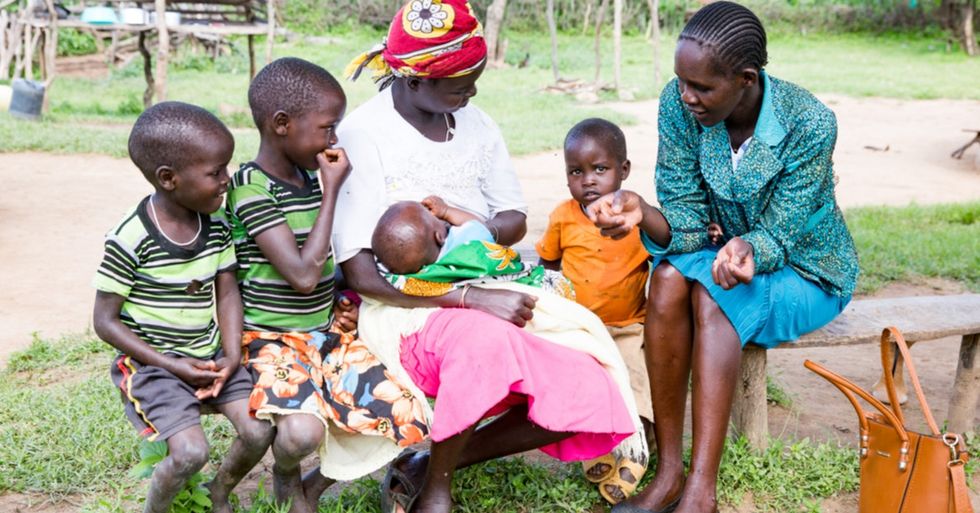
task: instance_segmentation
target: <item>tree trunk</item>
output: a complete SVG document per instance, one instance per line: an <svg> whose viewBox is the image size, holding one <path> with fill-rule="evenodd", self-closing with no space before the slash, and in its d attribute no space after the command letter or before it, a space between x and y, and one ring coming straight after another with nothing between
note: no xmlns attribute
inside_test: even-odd
<svg viewBox="0 0 980 513"><path fill-rule="evenodd" d="M604 20L604 15L608 4L608 0L602 0L596 14L594 45L595 57L595 76L594 81L597 86L599 83L601 72L601 41L600 37L602 24Z"/></svg>
<svg viewBox="0 0 980 513"><path fill-rule="evenodd" d="M614 0L613 40L614 52L614 86L617 91L621 91L621 71L622 49L622 26L623 0Z"/></svg>
<svg viewBox="0 0 980 513"><path fill-rule="evenodd" d="M651 34L653 51L654 80L655 88L659 89L662 80L659 55L660 53L660 39L659 0L648 0L648 4L650 11Z"/></svg>
<svg viewBox="0 0 980 513"><path fill-rule="evenodd" d="M551 43L551 64L554 82L557 83L560 79L558 64L557 37L557 32L554 9L554 0L547 0L546 9L547 19Z"/></svg>
<svg viewBox="0 0 980 513"><path fill-rule="evenodd" d="M493 0L487 11L486 22L484 29L484 35L488 50L488 62L499 63L504 60L503 52L498 52L499 46L498 42L506 7L507 0Z"/></svg>
<svg viewBox="0 0 980 513"><path fill-rule="evenodd" d="M961 6L961 36L963 40L964 49L968 56L976 56L978 52L976 35L974 29L974 12L975 8L973 0L970 0Z"/></svg>
<svg viewBox="0 0 980 513"><path fill-rule="evenodd" d="M167 96L167 85L168 65L170 46L170 37L168 28L166 24L166 5L165 0L155 0L156 25L158 38L157 61L155 72L154 89L154 94L156 102L161 102L166 100Z"/></svg>

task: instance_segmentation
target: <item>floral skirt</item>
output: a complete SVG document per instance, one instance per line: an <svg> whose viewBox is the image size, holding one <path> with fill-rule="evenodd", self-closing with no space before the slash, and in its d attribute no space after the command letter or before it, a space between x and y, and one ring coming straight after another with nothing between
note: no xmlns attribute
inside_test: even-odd
<svg viewBox="0 0 980 513"><path fill-rule="evenodd" d="M406 447L426 439L428 432L422 405L406 388L402 386L361 342L349 333L292 332L286 333L247 331L243 333L243 363L252 375L254 386L249 398L249 410L254 417L274 421L274 416L303 413L315 416L328 428L328 421L346 432L386 437L398 444Z"/></svg>

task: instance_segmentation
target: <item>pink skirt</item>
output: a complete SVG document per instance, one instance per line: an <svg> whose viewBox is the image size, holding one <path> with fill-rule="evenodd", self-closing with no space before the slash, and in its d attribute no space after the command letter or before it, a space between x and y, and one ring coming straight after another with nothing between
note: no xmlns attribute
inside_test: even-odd
<svg viewBox="0 0 980 513"><path fill-rule="evenodd" d="M527 404L529 420L548 431L575 433L570 438L539 448L545 453L563 461L586 460L606 454L636 429L618 388L605 369L591 356L550 342L489 314L469 309L442 309L430 315L423 329L402 339L400 360L412 380L427 395L436 399L430 434L433 441L441 441L459 433L487 417L498 414L517 404Z"/></svg>

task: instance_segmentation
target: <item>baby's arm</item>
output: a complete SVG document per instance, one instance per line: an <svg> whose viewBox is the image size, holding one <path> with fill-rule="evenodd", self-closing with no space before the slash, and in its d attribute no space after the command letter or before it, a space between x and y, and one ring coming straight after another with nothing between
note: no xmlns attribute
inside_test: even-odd
<svg viewBox="0 0 980 513"><path fill-rule="evenodd" d="M184 357L174 357L162 354L151 347L137 336L132 330L121 322L120 315L125 298L117 294L99 290L96 295L93 319L94 330L99 337L123 353L133 358L144 365L160 367L172 373L190 385L199 388L208 387L220 376L213 362Z"/></svg>
<svg viewBox="0 0 980 513"><path fill-rule="evenodd" d="M478 216L459 208L449 206L441 197L433 195L425 198L421 203L434 215L438 218L449 223L454 226L460 226L465 223L471 221L477 221L486 224Z"/></svg>

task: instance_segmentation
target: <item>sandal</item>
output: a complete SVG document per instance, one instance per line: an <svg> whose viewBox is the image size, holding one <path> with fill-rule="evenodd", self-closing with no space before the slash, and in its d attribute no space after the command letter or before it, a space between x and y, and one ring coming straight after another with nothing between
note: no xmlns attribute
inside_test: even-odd
<svg viewBox="0 0 980 513"><path fill-rule="evenodd" d="M646 471L646 466L634 461L624 458L617 463L615 471L612 475L605 480L599 483L599 493L605 500L611 504L618 504L630 496L636 489L641 479Z"/></svg>
<svg viewBox="0 0 980 513"><path fill-rule="evenodd" d="M582 464L586 480L593 483L600 483L610 478L616 469L617 463L616 457L611 453L591 460L585 461ZM607 469L599 473L597 468L603 464Z"/></svg>
<svg viewBox="0 0 980 513"><path fill-rule="evenodd" d="M409 478L407 474L398 468L399 464L413 458L418 452L410 449L405 451L390 463L381 485L381 509L383 513L397 513L396 506L400 506L405 513L410 513L414 504L420 495L421 489L416 487L414 482ZM402 491L395 491L393 487L401 485Z"/></svg>

